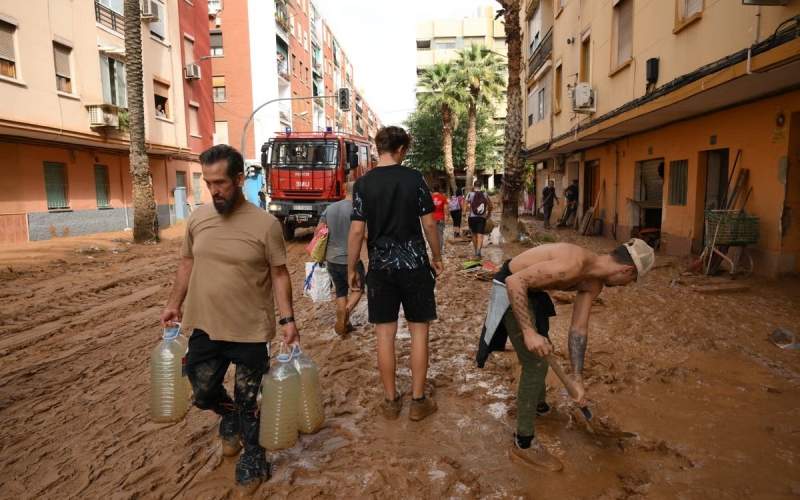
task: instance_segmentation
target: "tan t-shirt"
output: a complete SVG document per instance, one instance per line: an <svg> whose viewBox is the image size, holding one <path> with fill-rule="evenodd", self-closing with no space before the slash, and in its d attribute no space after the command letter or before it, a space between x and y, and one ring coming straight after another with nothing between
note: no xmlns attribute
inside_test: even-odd
<svg viewBox="0 0 800 500"><path fill-rule="evenodd" d="M183 312L182 329L189 334L196 328L205 331L212 340L243 342L265 342L274 338L276 327L270 267L286 265L286 250L279 221L273 216L246 201L232 213L225 216L220 215L210 203L193 211L188 221L181 254L186 257L193 257L194 261Z"/></svg>

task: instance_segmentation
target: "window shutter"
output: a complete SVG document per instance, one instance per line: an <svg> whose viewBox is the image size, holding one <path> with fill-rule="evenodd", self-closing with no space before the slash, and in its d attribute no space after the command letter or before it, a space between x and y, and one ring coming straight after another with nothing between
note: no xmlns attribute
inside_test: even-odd
<svg viewBox="0 0 800 500"><path fill-rule="evenodd" d="M702 11L703 0L684 0L684 17L689 17Z"/></svg>
<svg viewBox="0 0 800 500"><path fill-rule="evenodd" d="M212 79L212 87L224 87L225 85L225 77L223 76L213 76Z"/></svg>
<svg viewBox="0 0 800 500"><path fill-rule="evenodd" d="M97 207L110 207L108 170L106 166L102 165L94 165L95 177L96 195Z"/></svg>
<svg viewBox="0 0 800 500"><path fill-rule="evenodd" d="M194 51L194 42L188 38L184 38L184 60L186 64L190 64L195 62Z"/></svg>
<svg viewBox="0 0 800 500"><path fill-rule="evenodd" d="M198 173L192 173L192 183L193 193L195 204L201 204L202 200L202 174Z"/></svg>
<svg viewBox="0 0 800 500"><path fill-rule="evenodd" d="M669 205L686 205L688 182L688 160L679 160L670 162L669 183Z"/></svg>
<svg viewBox="0 0 800 500"><path fill-rule="evenodd" d="M632 0L623 0L616 8L618 9L617 16L617 59L616 63L620 64L631 58L632 54L632 30L633 4Z"/></svg>
<svg viewBox="0 0 800 500"><path fill-rule="evenodd" d="M111 89L111 76L110 71L111 71L109 58L101 55L100 57L101 77L101 81L104 103L110 104L114 104Z"/></svg>
<svg viewBox="0 0 800 500"><path fill-rule="evenodd" d="M220 48L223 46L222 39L222 33L220 32L211 32L210 35L210 47L213 48Z"/></svg>
<svg viewBox="0 0 800 500"><path fill-rule="evenodd" d="M176 187L181 187L186 188L186 173L182 171L176 171Z"/></svg>
<svg viewBox="0 0 800 500"><path fill-rule="evenodd" d="M54 50L55 70L57 75L63 77L70 78L70 69L69 56L71 49L60 44L55 43L53 44Z"/></svg>
<svg viewBox="0 0 800 500"><path fill-rule="evenodd" d="M44 163L44 170L45 184L48 209L65 209L69 207L66 190L66 180L65 165L57 163Z"/></svg>
<svg viewBox="0 0 800 500"><path fill-rule="evenodd" d="M14 25L1 21L0 22L0 58L15 62L14 40L13 36L16 28Z"/></svg>
<svg viewBox="0 0 800 500"><path fill-rule="evenodd" d="M126 72L125 64L117 60L113 61L115 70L114 75L115 75L116 97L117 102L115 104L120 107L127 108L127 95Z"/></svg>
<svg viewBox="0 0 800 500"><path fill-rule="evenodd" d="M196 135L200 135L199 126L199 107L191 105L189 107L189 123L190 133Z"/></svg>
<svg viewBox="0 0 800 500"><path fill-rule="evenodd" d="M160 1L157 0L152 3L156 6L158 20L150 22L150 32L158 37L163 41L166 37L165 31L166 21L165 23L166 10L164 6Z"/></svg>

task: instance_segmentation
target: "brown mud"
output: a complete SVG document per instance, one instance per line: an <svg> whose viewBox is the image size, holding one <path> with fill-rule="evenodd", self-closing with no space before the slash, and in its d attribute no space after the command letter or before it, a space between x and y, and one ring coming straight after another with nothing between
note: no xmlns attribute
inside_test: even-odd
<svg viewBox="0 0 800 500"><path fill-rule="evenodd" d="M586 373L594 417L611 427L638 435L630 440L588 434L552 373L547 397L555 411L537 422L538 435L565 463L564 471L555 475L527 469L507 457L514 424L513 353L495 353L482 371L473 362L490 284L458 271L469 250L468 244L447 244L447 270L437 285L440 320L432 326L430 384L441 410L419 424L407 421L407 403L400 420L388 423L378 415L379 385L375 365L373 329L367 324L364 301L354 315L358 330L342 340L333 333L334 309L299 297L295 308L305 349L319 365L327 420L324 428L287 451L273 455L273 478L259 488L254 497L507 498L796 498L800 493L800 354L778 349L766 339L777 327L800 328L800 279L750 280L748 291L727 295L698 295L681 277L682 262L665 258L644 282L631 287L605 290L593 308ZM175 270L180 231L175 228L159 246L130 246L123 235L68 239L2 248L0 261L0 498L239 498L233 483L234 459L224 458L216 435L217 417L193 408L178 425L155 424L148 420L148 358L159 333L158 319ZM571 308L569 297L560 297L550 333L566 367L566 334ZM409 391L408 332L402 328L398 340L400 389ZM301 286L306 238L289 246L296 297ZM612 248L608 240L581 238L580 242L600 250ZM484 253L499 264L503 250L489 247ZM561 240L577 239L567 231L559 231Z"/></svg>

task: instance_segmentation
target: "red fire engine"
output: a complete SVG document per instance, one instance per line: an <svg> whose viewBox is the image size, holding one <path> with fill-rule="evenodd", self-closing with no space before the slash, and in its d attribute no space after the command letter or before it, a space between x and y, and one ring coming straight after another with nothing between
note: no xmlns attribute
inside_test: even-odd
<svg viewBox="0 0 800 500"><path fill-rule="evenodd" d="M316 226L321 214L329 204L344 199L346 194L346 183L354 181L374 166L370 154L370 142L366 138L349 134L330 132L286 132L278 135L263 145L261 159L268 185L268 210L282 222L285 239L292 239L296 228Z"/></svg>

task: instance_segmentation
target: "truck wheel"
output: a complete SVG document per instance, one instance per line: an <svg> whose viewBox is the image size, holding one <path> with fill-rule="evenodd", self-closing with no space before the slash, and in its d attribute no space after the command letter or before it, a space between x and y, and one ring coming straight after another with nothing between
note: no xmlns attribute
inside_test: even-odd
<svg viewBox="0 0 800 500"><path fill-rule="evenodd" d="M283 236L286 241L291 241L294 237L295 227L292 223L288 222L283 222L282 226L283 232Z"/></svg>

